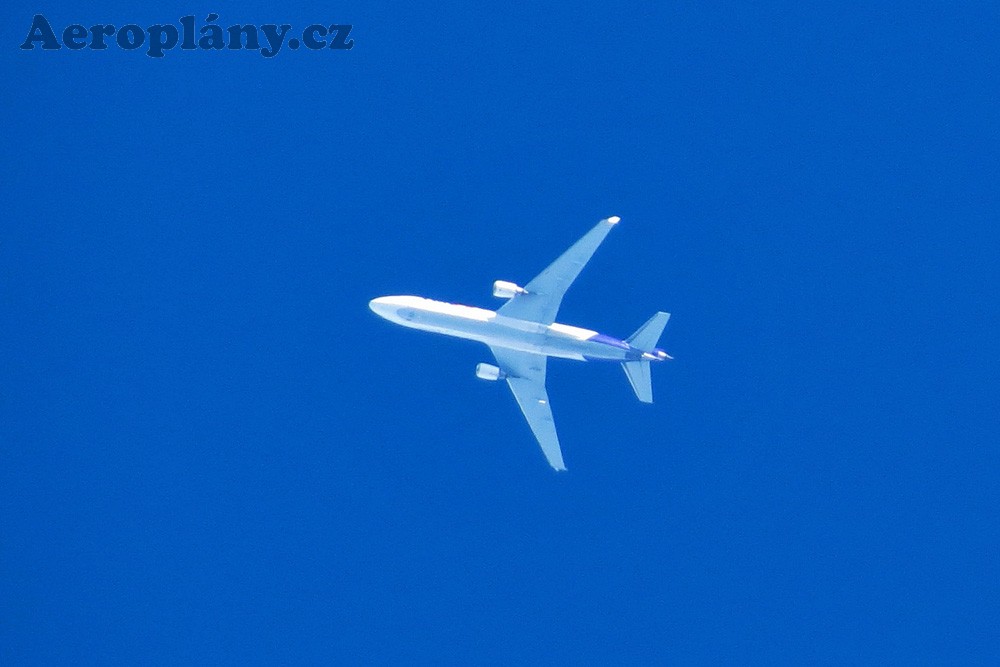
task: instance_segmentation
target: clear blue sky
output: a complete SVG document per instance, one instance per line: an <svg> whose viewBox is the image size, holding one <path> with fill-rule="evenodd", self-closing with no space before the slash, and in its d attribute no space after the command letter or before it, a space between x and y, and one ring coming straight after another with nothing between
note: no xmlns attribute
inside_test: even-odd
<svg viewBox="0 0 1000 667"><path fill-rule="evenodd" d="M360 2L280 4L218 1L207 3L7 3L0 56L5 78L0 135L0 660L6 664L444 663L998 664L1000 433L998 426L1000 15L997 5L661 3L480 10L449 1L381 8ZM656 405L638 404L619 368L553 361L548 385L570 471L550 471L505 387L473 377L487 349L391 326L366 308L372 296L409 293L489 307L492 280L526 281L603 216L623 218L562 304L561 321L624 337L658 309L674 313L662 344L677 360L655 369ZM353 23L351 52L169 52L160 60L120 49L46 52L17 49L38 10L53 23L165 23L215 10L222 23Z"/></svg>

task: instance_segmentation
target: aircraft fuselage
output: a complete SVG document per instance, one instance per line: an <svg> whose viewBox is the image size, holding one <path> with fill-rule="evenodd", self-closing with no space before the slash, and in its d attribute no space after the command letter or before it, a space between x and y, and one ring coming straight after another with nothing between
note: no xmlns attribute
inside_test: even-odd
<svg viewBox="0 0 1000 667"><path fill-rule="evenodd" d="M376 314L390 321L407 327L485 343L489 346L554 357L584 361L661 361L670 357L661 349L640 350L619 339L601 334L595 331L557 323L545 324L507 317L490 310L438 301L415 296L389 296L373 299L369 305Z"/></svg>

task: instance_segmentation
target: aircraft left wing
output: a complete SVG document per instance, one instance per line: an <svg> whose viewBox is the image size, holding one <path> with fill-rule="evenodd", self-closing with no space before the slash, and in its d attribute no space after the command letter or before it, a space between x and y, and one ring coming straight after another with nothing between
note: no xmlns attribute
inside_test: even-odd
<svg viewBox="0 0 1000 667"><path fill-rule="evenodd" d="M610 231L621 220L616 215L602 220L542 272L525 286L526 293L516 295L498 310L498 314L518 319L527 320L547 325L554 322L564 294Z"/></svg>
<svg viewBox="0 0 1000 667"><path fill-rule="evenodd" d="M507 374L507 381L528 423L551 467L557 470L566 470L545 387L546 364L547 358L543 355L490 347L502 371Z"/></svg>

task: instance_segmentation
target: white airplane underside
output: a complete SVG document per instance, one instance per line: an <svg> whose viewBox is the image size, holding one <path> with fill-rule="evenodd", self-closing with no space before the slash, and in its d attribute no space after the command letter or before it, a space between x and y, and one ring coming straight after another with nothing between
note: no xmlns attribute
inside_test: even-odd
<svg viewBox="0 0 1000 667"><path fill-rule="evenodd" d="M564 294L619 218L611 217L603 220L533 280L523 287L504 281L494 282L494 295L510 300L496 311L432 300L416 296L390 296L373 299L369 305L377 315L403 326L481 342L490 347L498 365L478 364L476 376L488 380L506 380L549 463L555 470L566 470L545 387L546 359L552 357L584 361L611 361L621 363L638 398L643 402L652 403L650 364L672 358L655 346L669 318L669 313L658 312L628 339L621 340L590 330L554 322Z"/></svg>

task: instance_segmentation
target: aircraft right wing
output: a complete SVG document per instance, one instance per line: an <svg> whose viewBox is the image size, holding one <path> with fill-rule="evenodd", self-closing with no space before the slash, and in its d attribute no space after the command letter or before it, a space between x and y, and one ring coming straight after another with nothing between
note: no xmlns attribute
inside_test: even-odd
<svg viewBox="0 0 1000 667"><path fill-rule="evenodd" d="M547 325L554 322L564 294L610 231L620 220L616 215L601 221L550 265L524 287L526 293L516 295L498 310L498 314L518 319L527 320Z"/></svg>
<svg viewBox="0 0 1000 667"><path fill-rule="evenodd" d="M552 468L566 471L545 386L546 363L547 359L544 355L516 351L505 348L491 347L499 366L507 375L507 382L543 452Z"/></svg>

